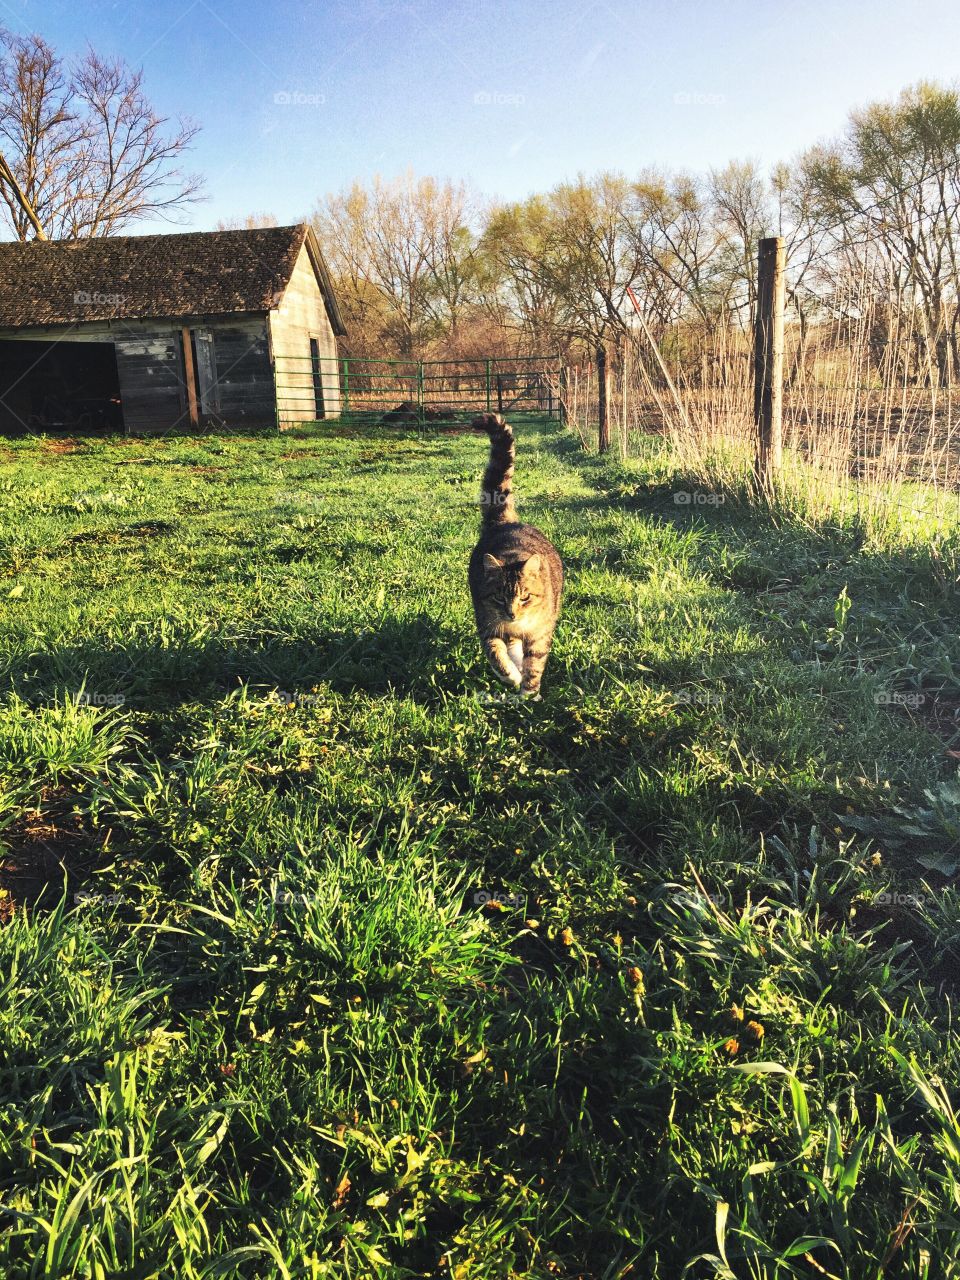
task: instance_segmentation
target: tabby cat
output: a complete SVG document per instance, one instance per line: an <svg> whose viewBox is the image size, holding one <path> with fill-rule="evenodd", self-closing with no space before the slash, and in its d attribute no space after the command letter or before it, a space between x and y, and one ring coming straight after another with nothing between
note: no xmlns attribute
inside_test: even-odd
<svg viewBox="0 0 960 1280"><path fill-rule="evenodd" d="M491 666L499 678L526 697L538 698L542 674L550 651L559 613L563 583L563 565L558 552L538 528L518 522L512 496L515 449L513 431L498 414L485 414L474 419L472 426L489 434L491 446L480 499L484 507L480 536L469 561L469 583L479 636Z"/></svg>

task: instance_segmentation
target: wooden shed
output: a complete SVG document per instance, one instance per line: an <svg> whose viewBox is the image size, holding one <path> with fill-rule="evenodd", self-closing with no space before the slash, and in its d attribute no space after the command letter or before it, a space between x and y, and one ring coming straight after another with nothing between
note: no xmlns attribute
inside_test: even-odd
<svg viewBox="0 0 960 1280"><path fill-rule="evenodd" d="M336 338L345 332L322 253L311 227L304 225L227 231L0 244L0 431L100 428L144 434L202 427L240 429L337 416L340 409Z"/></svg>

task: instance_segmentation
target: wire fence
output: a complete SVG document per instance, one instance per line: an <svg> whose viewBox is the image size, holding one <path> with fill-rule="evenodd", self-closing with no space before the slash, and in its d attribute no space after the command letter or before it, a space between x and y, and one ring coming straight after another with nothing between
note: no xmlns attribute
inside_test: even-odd
<svg viewBox="0 0 960 1280"><path fill-rule="evenodd" d="M960 532L960 430L956 371L950 359L935 364L915 310L902 306L895 310L868 272L837 288L815 317L786 313L783 364L783 460L770 498L810 516L834 515L872 525L898 526L901 535L929 542ZM723 318L709 326L677 325L654 336L647 330L628 330L611 349L607 415L611 443L623 458L659 456L704 483L756 497L753 481L758 441L754 399L754 343L751 329ZM598 438L600 383L594 361L584 361L569 368L567 400L570 421L590 445Z"/></svg>
<svg viewBox="0 0 960 1280"><path fill-rule="evenodd" d="M557 418L562 410L560 396L561 364L559 356L539 355L450 360L414 360L313 356L303 357L277 356L275 366L279 426L285 427L299 423L327 419L424 425L468 420L480 412L534 413Z"/></svg>

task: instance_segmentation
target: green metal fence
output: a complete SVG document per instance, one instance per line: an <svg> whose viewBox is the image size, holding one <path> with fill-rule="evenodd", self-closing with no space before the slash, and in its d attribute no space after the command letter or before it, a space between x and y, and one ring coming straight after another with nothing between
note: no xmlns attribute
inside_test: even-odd
<svg viewBox="0 0 960 1280"><path fill-rule="evenodd" d="M328 418L358 421L383 421L421 425L468 420L483 411L533 413L561 418L563 373L560 356L530 356L424 361L322 357L316 354L302 357L276 356L275 366L279 427Z"/></svg>

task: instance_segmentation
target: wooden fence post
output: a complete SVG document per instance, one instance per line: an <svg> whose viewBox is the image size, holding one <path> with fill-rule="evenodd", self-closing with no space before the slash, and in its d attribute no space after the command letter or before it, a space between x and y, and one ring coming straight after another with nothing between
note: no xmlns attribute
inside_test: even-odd
<svg viewBox="0 0 960 1280"><path fill-rule="evenodd" d="M598 452L605 453L610 447L609 414L610 388L610 377L605 344L601 343L597 345L596 354L597 377L598 383Z"/></svg>
<svg viewBox="0 0 960 1280"><path fill-rule="evenodd" d="M782 423L785 288L785 243L782 237L760 238L758 251L757 305L754 338L754 415L757 432L755 474L758 485L767 492L771 490L782 463Z"/></svg>
<svg viewBox="0 0 960 1280"><path fill-rule="evenodd" d="M182 327L181 332L181 337L184 365L186 397L190 424L192 428L197 428L199 424L199 417L197 393L196 389L197 385L192 343L192 335L189 327Z"/></svg>
<svg viewBox="0 0 960 1280"><path fill-rule="evenodd" d="M559 418L561 423L566 425L568 415L567 410L568 388L568 371L565 363L561 363L559 375Z"/></svg>

